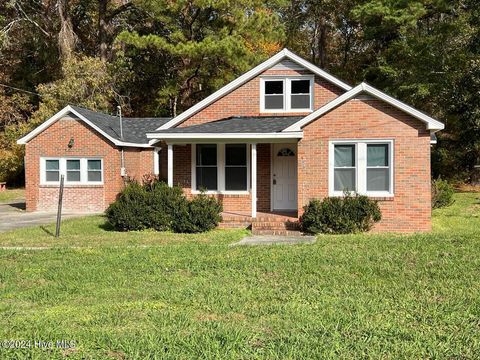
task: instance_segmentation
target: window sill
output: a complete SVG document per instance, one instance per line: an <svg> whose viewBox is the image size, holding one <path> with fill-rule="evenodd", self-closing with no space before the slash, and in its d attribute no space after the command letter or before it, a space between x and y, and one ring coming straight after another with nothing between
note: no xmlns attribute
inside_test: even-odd
<svg viewBox="0 0 480 360"><path fill-rule="evenodd" d="M261 109L260 113L271 114L281 114L300 113L311 113L314 111L311 109L291 109L287 110L281 109L270 109L272 110L266 109Z"/></svg>
<svg viewBox="0 0 480 360"><path fill-rule="evenodd" d="M250 192L248 191L206 191L205 194L210 195L250 195ZM192 190L191 193L195 195L201 194L203 192L196 190Z"/></svg>
<svg viewBox="0 0 480 360"><path fill-rule="evenodd" d="M359 193L358 195L360 195L367 196L369 199L379 201L394 201L395 195L393 194L375 194L369 193L363 194ZM342 193L334 193L329 195L331 197L344 197L344 194ZM355 195L355 193L352 193L352 195Z"/></svg>
<svg viewBox="0 0 480 360"><path fill-rule="evenodd" d="M83 183L80 183L76 184L64 184L64 188L99 188L104 187L104 183L88 184ZM39 187L44 188L59 188L60 184L61 183L53 183L51 184L40 184Z"/></svg>

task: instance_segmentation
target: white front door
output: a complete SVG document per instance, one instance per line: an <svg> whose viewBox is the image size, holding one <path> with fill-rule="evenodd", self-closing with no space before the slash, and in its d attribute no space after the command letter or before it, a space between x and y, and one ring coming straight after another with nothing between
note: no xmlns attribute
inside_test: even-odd
<svg viewBox="0 0 480 360"><path fill-rule="evenodd" d="M295 144L274 144L273 147L272 158L273 164L272 168L273 204L273 210L297 210L297 163L296 148Z"/></svg>

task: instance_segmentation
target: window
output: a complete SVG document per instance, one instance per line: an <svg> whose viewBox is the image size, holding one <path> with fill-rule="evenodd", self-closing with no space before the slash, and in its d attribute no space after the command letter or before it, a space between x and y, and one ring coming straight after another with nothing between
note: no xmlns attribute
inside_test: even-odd
<svg viewBox="0 0 480 360"><path fill-rule="evenodd" d="M393 141L389 140L363 140L361 141L336 141L330 142L330 180L329 178L330 195L342 195L344 191L350 191L373 196L393 196Z"/></svg>
<svg viewBox="0 0 480 360"><path fill-rule="evenodd" d="M206 189L207 190L217 190L217 184L218 180L217 171L217 144L197 144L196 147L196 190Z"/></svg>
<svg viewBox="0 0 480 360"><path fill-rule="evenodd" d="M310 109L310 80L291 80L291 109Z"/></svg>
<svg viewBox="0 0 480 360"><path fill-rule="evenodd" d="M84 158L40 158L41 178L41 184L59 184L61 175L65 175L65 184L102 184L103 180L103 163L102 159Z"/></svg>
<svg viewBox="0 0 480 360"><path fill-rule="evenodd" d="M90 182L101 182L102 180L102 164L101 160L96 159L94 160L88 159L87 162L87 181Z"/></svg>
<svg viewBox="0 0 480 360"><path fill-rule="evenodd" d="M261 111L266 112L300 112L311 111L312 109L313 76L303 76L291 78L289 77L283 78L261 78Z"/></svg>
<svg viewBox="0 0 480 360"><path fill-rule="evenodd" d="M59 160L46 160L45 169L45 181L48 182L58 182L60 179L60 175Z"/></svg>
<svg viewBox="0 0 480 360"><path fill-rule="evenodd" d="M273 109L284 110L284 80L278 80L280 81L274 80L276 81L265 81L265 109L271 110Z"/></svg>
<svg viewBox="0 0 480 360"><path fill-rule="evenodd" d="M225 190L240 190L247 191L247 148L245 144L225 144Z"/></svg>
<svg viewBox="0 0 480 360"><path fill-rule="evenodd" d="M356 172L355 145L334 145L334 190L342 192L345 191L356 191Z"/></svg>
<svg viewBox="0 0 480 360"><path fill-rule="evenodd" d="M389 191L390 186L389 177L389 165L388 144L367 144L367 191Z"/></svg>
<svg viewBox="0 0 480 360"><path fill-rule="evenodd" d="M192 147L192 189L196 192L205 189L212 193L228 193L243 194L248 193L250 185L250 167L249 145L245 144L198 144Z"/></svg>
<svg viewBox="0 0 480 360"><path fill-rule="evenodd" d="M80 182L81 178L80 167L80 162L79 158L74 160L67 160L67 164L66 181L69 182Z"/></svg>

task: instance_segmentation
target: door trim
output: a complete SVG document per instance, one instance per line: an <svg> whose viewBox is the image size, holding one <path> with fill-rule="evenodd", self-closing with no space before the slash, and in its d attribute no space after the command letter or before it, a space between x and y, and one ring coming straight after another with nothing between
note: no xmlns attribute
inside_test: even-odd
<svg viewBox="0 0 480 360"><path fill-rule="evenodd" d="M270 143L270 151L271 155L270 160L270 212L279 211L298 211L298 152L297 154L298 148L298 143ZM274 204L274 194L273 177L274 159L275 153L274 151L275 145L293 146L294 147L296 163L296 186L297 198L295 207L291 209L275 209Z"/></svg>

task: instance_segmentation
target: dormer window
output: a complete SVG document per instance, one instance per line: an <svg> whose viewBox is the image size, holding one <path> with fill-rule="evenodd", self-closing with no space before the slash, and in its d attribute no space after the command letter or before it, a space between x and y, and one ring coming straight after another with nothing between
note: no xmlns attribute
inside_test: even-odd
<svg viewBox="0 0 480 360"><path fill-rule="evenodd" d="M313 103L313 76L303 76L299 77L267 77L261 78L261 112L307 112L312 111Z"/></svg>

